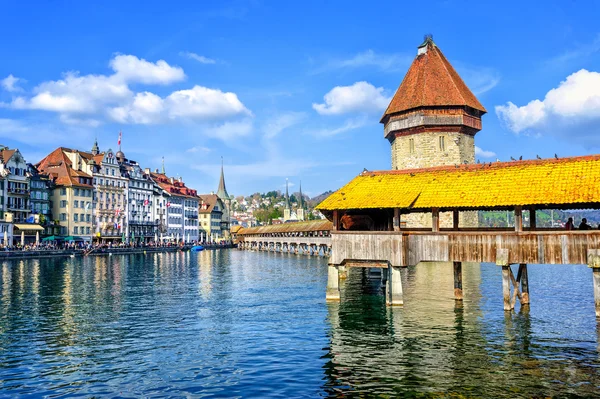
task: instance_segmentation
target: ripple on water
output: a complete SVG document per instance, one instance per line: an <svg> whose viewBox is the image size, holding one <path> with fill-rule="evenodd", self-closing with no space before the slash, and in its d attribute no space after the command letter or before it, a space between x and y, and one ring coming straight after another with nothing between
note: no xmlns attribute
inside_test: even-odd
<svg viewBox="0 0 600 399"><path fill-rule="evenodd" d="M442 396L471 397L598 396L600 392L598 344L591 289L591 272L584 266L529 266L531 309L507 313L502 310L500 269L493 265L463 265L465 296L463 306L454 306L451 267L443 264L426 264L403 270L405 308L386 309L380 279L354 268L342 285L342 302L326 305L324 296L327 274L327 260L288 255L226 251L208 251L199 253L158 254L2 263L0 275L0 396L69 397L291 397Z"/></svg>

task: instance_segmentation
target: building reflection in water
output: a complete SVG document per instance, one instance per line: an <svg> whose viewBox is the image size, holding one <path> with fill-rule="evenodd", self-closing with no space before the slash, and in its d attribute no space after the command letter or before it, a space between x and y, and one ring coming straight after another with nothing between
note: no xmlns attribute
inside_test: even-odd
<svg viewBox="0 0 600 399"><path fill-rule="evenodd" d="M464 299L463 303L454 301L452 265L425 263L402 271L405 306L401 308L385 307L384 288L380 278L372 275L365 269L352 269L342 288L342 301L338 304L328 304L329 321L331 325L331 337L330 360L324 368L329 380L327 389L333 394L338 390L359 391L366 394L397 394L399 389L403 392L423 390L445 391L454 386L464 386L470 382L477 384L468 369L468 361L478 361L479 356L485 358L485 341L479 332L481 315L479 287L481 276L479 264L463 265ZM377 391L370 392L370 386L377 386Z"/></svg>

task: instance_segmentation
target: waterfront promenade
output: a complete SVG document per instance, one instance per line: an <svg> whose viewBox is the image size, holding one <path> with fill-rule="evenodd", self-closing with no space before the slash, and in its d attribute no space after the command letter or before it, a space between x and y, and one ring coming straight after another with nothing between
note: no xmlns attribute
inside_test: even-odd
<svg viewBox="0 0 600 399"><path fill-rule="evenodd" d="M189 251L193 245L185 245L183 246L165 246L125 247L108 247L96 248L92 251L78 248L74 249L50 249L18 250L0 251L0 260L19 259L32 259L58 257L87 256L100 256L138 254L145 254L171 252L184 251ZM212 244L203 246L205 250L234 248L232 244Z"/></svg>

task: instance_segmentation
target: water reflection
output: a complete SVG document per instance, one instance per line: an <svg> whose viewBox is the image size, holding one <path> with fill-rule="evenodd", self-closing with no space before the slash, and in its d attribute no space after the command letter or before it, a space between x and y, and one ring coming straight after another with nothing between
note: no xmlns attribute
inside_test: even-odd
<svg viewBox="0 0 600 399"><path fill-rule="evenodd" d="M519 397L542 396L597 396L600 387L597 326L594 322L590 272L587 268L542 266L529 268L532 306L507 313L502 310L500 269L494 265L463 265L464 302L454 302L452 266L428 264L402 270L406 300L404 308L386 308L381 279L353 268L342 288L342 302L326 305L324 296L327 274L327 260L286 254L227 251L198 252L4 262L0 267L0 378L3 384L0 396L84 396L239 397L410 396ZM555 274L560 273L571 283L572 290L558 290Z"/></svg>
<svg viewBox="0 0 600 399"><path fill-rule="evenodd" d="M328 304L328 318L331 328L328 361L324 367L328 381L325 386L330 395L405 395L486 397L549 396L569 394L592 395L600 394L600 380L597 371L599 365L595 346L587 345L585 340L567 339L556 330L565 321L533 319L528 305L517 312L494 311L492 318L488 312L489 298L482 297L481 286L497 295L501 302L500 279L497 287L489 288L495 281L482 279L482 275L488 275L493 265L463 264L464 302L452 301L452 270L437 264L422 264L402 272L405 289L405 306L401 308L385 308L380 278L369 278L369 273L352 270L342 289L343 294L341 304ZM536 272L545 273L548 269L536 268ZM545 298L534 298L541 302Z"/></svg>

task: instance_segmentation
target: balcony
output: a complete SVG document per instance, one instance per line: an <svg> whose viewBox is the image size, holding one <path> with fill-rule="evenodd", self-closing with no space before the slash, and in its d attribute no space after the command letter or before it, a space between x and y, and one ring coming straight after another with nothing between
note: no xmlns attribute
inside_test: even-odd
<svg viewBox="0 0 600 399"><path fill-rule="evenodd" d="M141 221L129 220L130 227L131 226L140 226L145 227L143 226L152 227L158 226L158 224L157 222L145 221Z"/></svg>
<svg viewBox="0 0 600 399"><path fill-rule="evenodd" d="M8 186L7 191L9 194L18 195L30 196L30 191L27 189L17 188L13 187L9 187Z"/></svg>
<svg viewBox="0 0 600 399"><path fill-rule="evenodd" d="M8 203L7 205L7 209L10 211L31 212L31 209L26 205L20 205Z"/></svg>

